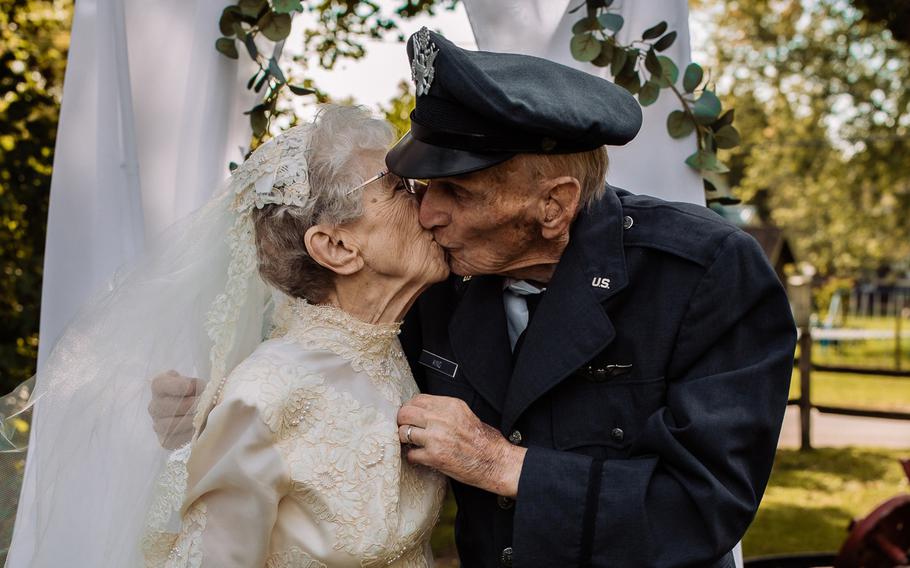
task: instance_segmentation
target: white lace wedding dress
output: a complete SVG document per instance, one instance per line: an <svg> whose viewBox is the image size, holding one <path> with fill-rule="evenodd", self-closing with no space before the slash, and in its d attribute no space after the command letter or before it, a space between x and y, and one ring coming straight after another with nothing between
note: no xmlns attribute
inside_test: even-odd
<svg viewBox="0 0 910 568"><path fill-rule="evenodd" d="M174 452L159 483L158 493L149 514L143 547L148 567L256 567L433 566L429 536L438 516L445 485L442 475L406 462L397 434L396 413L401 404L418 392L397 337L397 324L371 325L358 320L337 309L295 301L288 322L221 382L215 403L195 441Z"/></svg>

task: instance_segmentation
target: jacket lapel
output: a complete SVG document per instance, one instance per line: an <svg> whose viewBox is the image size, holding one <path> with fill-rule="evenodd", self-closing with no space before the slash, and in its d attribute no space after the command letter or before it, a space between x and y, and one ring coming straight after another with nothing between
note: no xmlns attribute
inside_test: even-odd
<svg viewBox="0 0 910 568"><path fill-rule="evenodd" d="M522 413L535 401L606 348L615 339L615 330L602 305L604 301L624 288L628 284L623 243L623 217L621 204L613 189L608 187L605 196L595 205L581 214L574 224L570 240L528 329L508 386L503 410L501 432L508 433Z"/></svg>
<svg viewBox="0 0 910 568"><path fill-rule="evenodd" d="M449 332L452 350L468 383L498 412L502 412L502 407L511 371L511 353L502 296L502 278L495 276L479 276L471 280L449 324Z"/></svg>

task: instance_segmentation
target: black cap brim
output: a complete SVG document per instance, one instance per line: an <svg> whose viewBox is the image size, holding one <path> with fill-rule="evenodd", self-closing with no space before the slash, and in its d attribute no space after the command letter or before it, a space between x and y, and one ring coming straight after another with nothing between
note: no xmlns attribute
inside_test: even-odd
<svg viewBox="0 0 910 568"><path fill-rule="evenodd" d="M387 154L385 160L388 170L401 177L416 179L429 179L462 175L485 169L503 162L515 156L513 152L479 153L432 145L414 138L409 131Z"/></svg>

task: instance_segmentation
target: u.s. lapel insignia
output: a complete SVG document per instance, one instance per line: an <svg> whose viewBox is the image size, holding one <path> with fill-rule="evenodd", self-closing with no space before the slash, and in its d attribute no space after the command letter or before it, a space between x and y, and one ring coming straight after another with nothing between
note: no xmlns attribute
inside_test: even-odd
<svg viewBox="0 0 910 568"><path fill-rule="evenodd" d="M611 281L609 278L601 277L595 277L592 282L592 286L596 288L609 289L611 285Z"/></svg>
<svg viewBox="0 0 910 568"><path fill-rule="evenodd" d="M413 37L413 47L414 55L411 64L412 78L416 87L416 96L427 94L434 78L435 70L433 66L438 50L435 45L431 42L429 31L426 27L422 27Z"/></svg>

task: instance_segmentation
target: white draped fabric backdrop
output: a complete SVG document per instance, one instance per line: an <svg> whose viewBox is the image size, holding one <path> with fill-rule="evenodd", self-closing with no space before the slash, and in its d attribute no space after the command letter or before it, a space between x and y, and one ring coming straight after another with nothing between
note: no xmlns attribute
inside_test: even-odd
<svg viewBox="0 0 910 568"><path fill-rule="evenodd" d="M90 294L109 281L116 268L141 251L145 240L204 203L220 180L228 175L227 162L239 160L251 134L243 111L255 102L243 84L252 73L251 65L229 61L214 50L218 17L227 0L78 0L76 6L54 162L42 297L39 361L44 361L64 326ZM479 49L525 53L543 57L606 77L607 70L573 60L569 51L572 24L581 16L567 13L579 0L536 0L464 0ZM704 203L700 178L682 162L695 148L694 138L671 140L665 132L666 115L676 108L676 101L665 91L657 103L645 109L643 130L631 145L611 150L610 183L621 187L673 200ZM616 4L626 22L619 39L625 43L662 19L680 34L668 54L684 69L690 58L686 0L619 0ZM13 549L7 565L26 566L28 560L16 557ZM28 527L17 527L17 539L29 540ZM27 471L23 500L29 500Z"/></svg>

